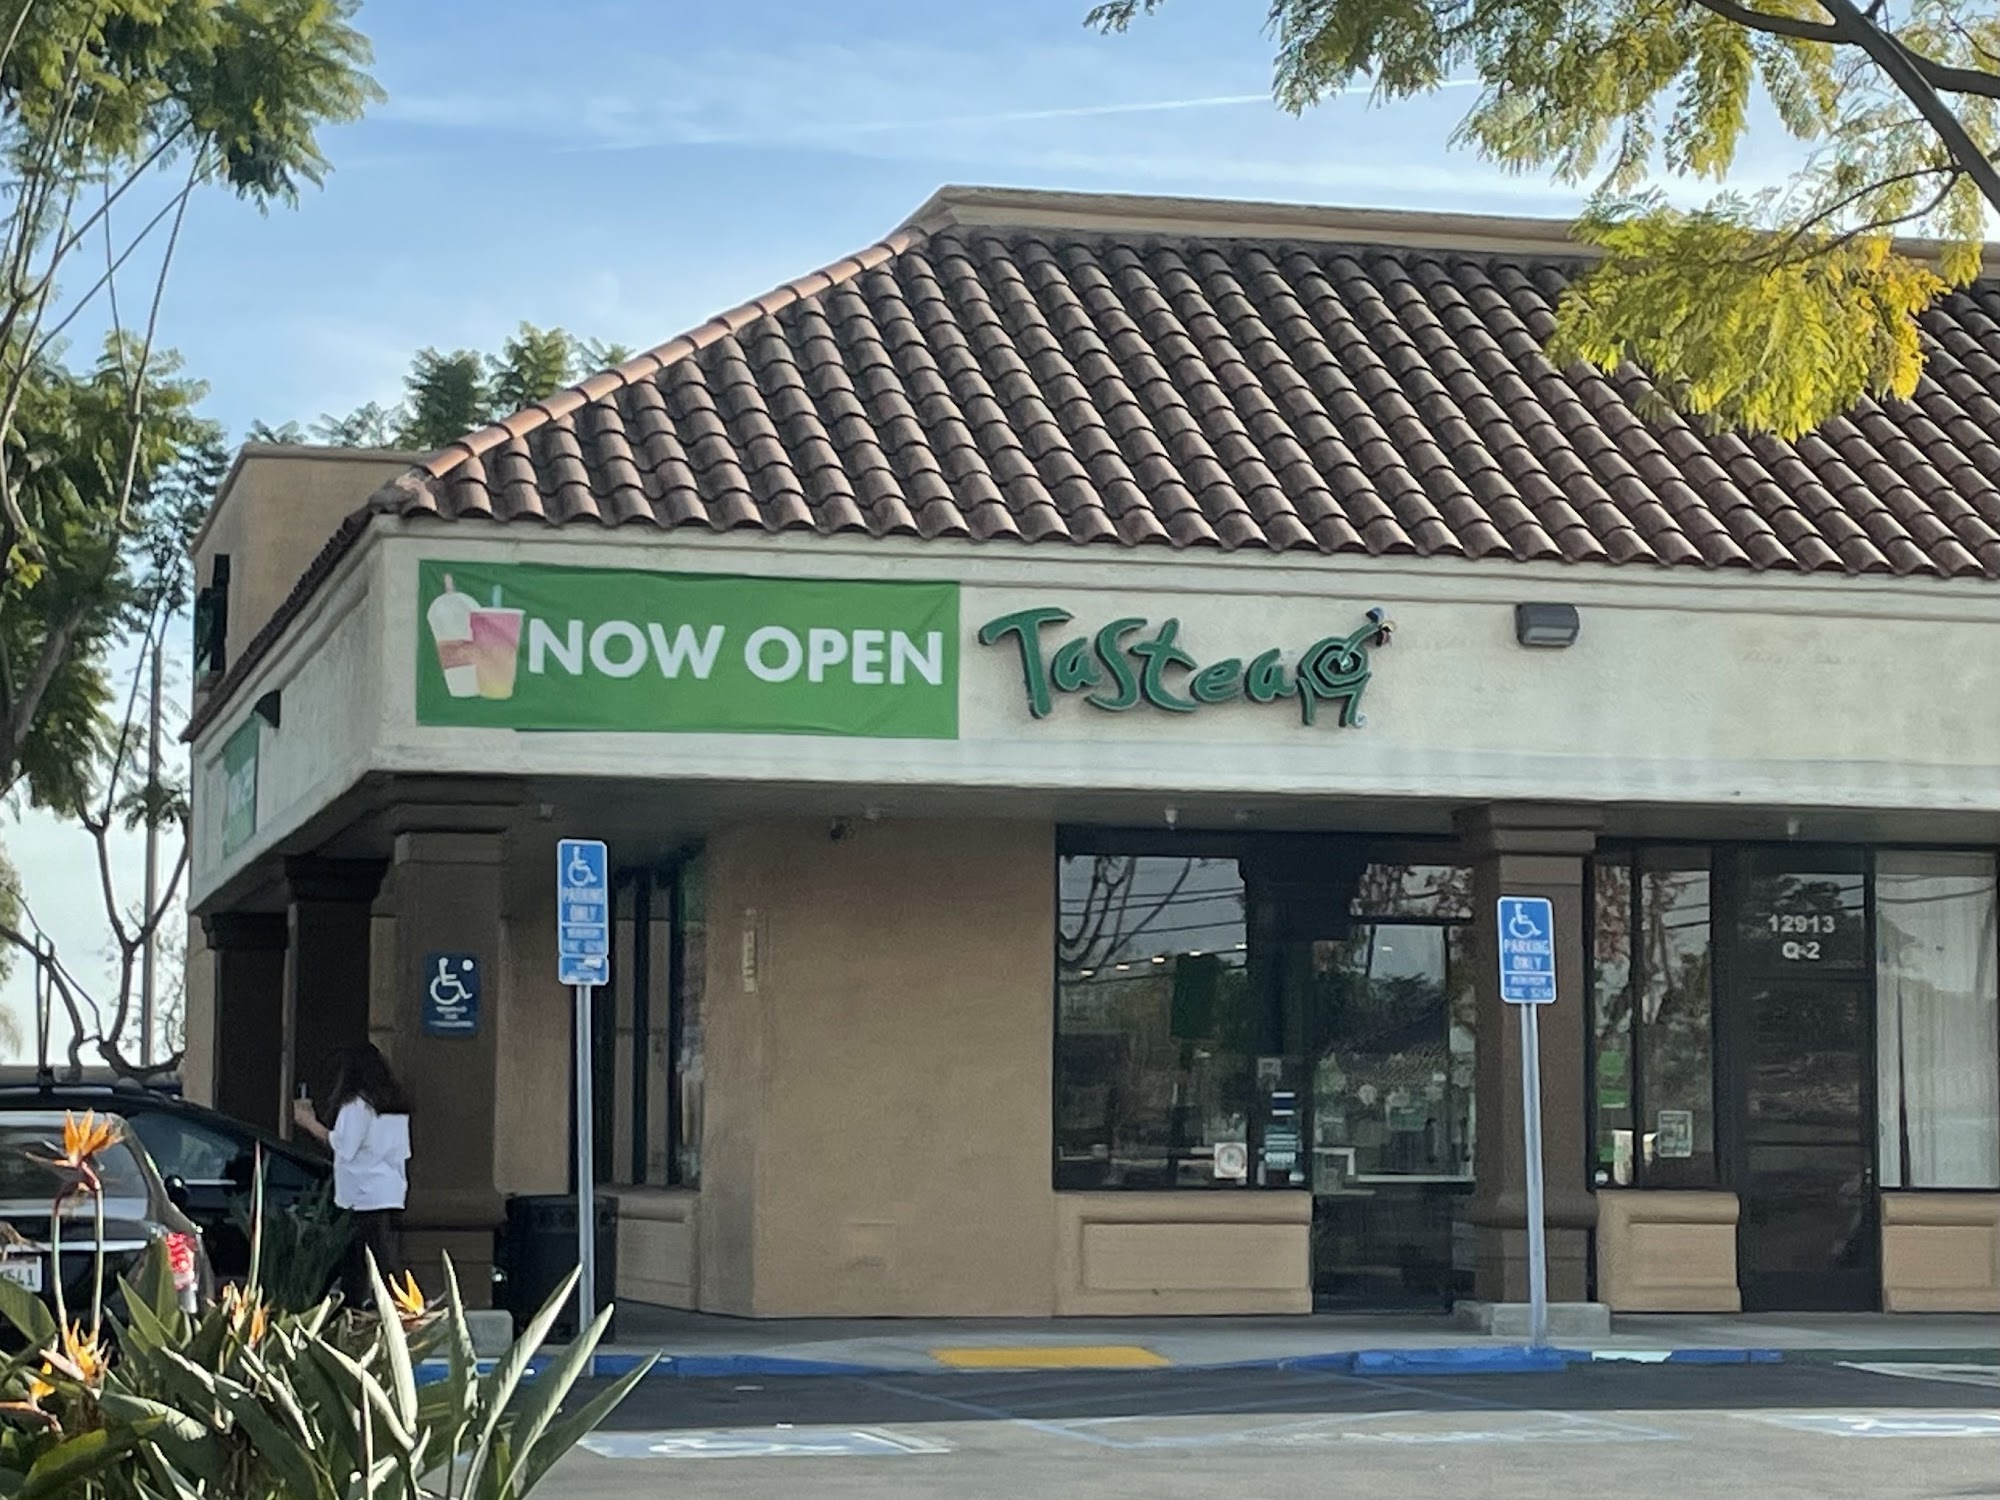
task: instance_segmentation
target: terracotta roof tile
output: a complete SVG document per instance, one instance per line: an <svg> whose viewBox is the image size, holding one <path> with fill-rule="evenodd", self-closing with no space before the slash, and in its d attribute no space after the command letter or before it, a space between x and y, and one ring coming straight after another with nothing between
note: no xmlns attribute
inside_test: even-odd
<svg viewBox="0 0 2000 1500"><path fill-rule="evenodd" d="M1664 412L1644 372L1555 368L1542 351L1578 253L1549 234L1491 254L1318 235L1237 237L1172 226L1148 233L962 223L947 206L929 218L445 448L374 498L373 510L451 520L784 531L1050 543L1427 555L1820 572L2000 576L2000 285L1953 294L1924 317L1931 363L1912 400L1863 406L1794 444L1708 431Z"/></svg>

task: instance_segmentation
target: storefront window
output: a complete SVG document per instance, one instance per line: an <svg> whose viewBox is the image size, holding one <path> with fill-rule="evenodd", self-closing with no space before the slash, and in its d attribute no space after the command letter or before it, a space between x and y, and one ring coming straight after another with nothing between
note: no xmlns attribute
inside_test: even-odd
<svg viewBox="0 0 2000 1500"><path fill-rule="evenodd" d="M1997 955L1995 865L1991 854L1882 850L1876 862L1877 1102L1879 1180L1884 1187L1989 1189L2000 1187L2000 976L1996 976Z"/></svg>
<svg viewBox="0 0 2000 1500"><path fill-rule="evenodd" d="M1594 878L1593 987L1597 1178L1600 1185L1627 1186L1633 1182L1632 1065L1632 869L1630 855L1604 855L1596 861Z"/></svg>
<svg viewBox="0 0 2000 1500"><path fill-rule="evenodd" d="M1355 917L1463 922L1472 920L1471 867L1457 864L1414 864L1377 861L1365 866L1349 909Z"/></svg>
<svg viewBox="0 0 2000 1500"><path fill-rule="evenodd" d="M1065 856L1060 863L1055 1178L1061 1188L1241 1186L1245 1181L1257 1053L1247 986L1244 884L1236 860L1104 855Z"/></svg>
<svg viewBox="0 0 2000 1500"><path fill-rule="evenodd" d="M1454 1182L1471 1180L1474 1118L1474 993L1460 951L1461 928L1385 924L1360 927L1346 940L1313 943L1299 954L1312 970L1304 979L1312 1051L1313 1189L1321 1194L1390 1179Z"/></svg>
<svg viewBox="0 0 2000 1500"><path fill-rule="evenodd" d="M703 1119L703 1022L706 963L705 858L698 853L682 862L674 881L672 984L672 1067L674 1184L690 1188L699 1186Z"/></svg>
<svg viewBox="0 0 2000 1500"><path fill-rule="evenodd" d="M1596 864L1593 942L1597 1179L1601 1186L1705 1187L1715 1184L1711 883L1707 850L1650 848L1601 854Z"/></svg>

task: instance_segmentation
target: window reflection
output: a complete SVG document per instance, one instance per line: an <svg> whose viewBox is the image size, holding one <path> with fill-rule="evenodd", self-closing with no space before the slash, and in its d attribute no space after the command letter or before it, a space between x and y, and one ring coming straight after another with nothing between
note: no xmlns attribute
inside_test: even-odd
<svg viewBox="0 0 2000 1500"><path fill-rule="evenodd" d="M1639 918L1643 945L1643 984L1640 1020L1640 1075L1644 1114L1640 1122L1639 1161L1644 1180L1654 1186L1705 1186L1715 1181L1711 909L1711 888L1707 851L1646 851L1641 858Z"/></svg>
<svg viewBox="0 0 2000 1500"><path fill-rule="evenodd" d="M1600 1186L1712 1186L1715 1181L1711 880L1707 849L1649 848L1601 852L1595 863L1592 950L1597 1179Z"/></svg>
<svg viewBox="0 0 2000 1500"><path fill-rule="evenodd" d="M699 1187L702 1151L704 1090L704 999L707 968L707 945L705 856L698 854L685 861L674 884L675 900L673 981L676 987L673 1006L672 1064L676 1113L674 1136L674 1184L686 1187Z"/></svg>
<svg viewBox="0 0 2000 1500"><path fill-rule="evenodd" d="M1102 1187L1240 1185L1248 1175L1237 1167L1248 1155L1255 1072L1247 986L1243 883L1235 860L1091 855L1064 857L1060 871L1056 1153L1058 1187ZM1217 1157L1218 1143L1239 1148Z"/></svg>
<svg viewBox="0 0 2000 1500"><path fill-rule="evenodd" d="M1348 940L1310 944L1310 1012L1317 1032L1311 1084L1314 1140L1312 1185L1316 1193L1336 1192L1385 1178L1469 1181L1472 1161L1473 1033L1470 985L1457 1005L1451 995L1453 931L1442 927L1373 925L1358 928Z"/></svg>

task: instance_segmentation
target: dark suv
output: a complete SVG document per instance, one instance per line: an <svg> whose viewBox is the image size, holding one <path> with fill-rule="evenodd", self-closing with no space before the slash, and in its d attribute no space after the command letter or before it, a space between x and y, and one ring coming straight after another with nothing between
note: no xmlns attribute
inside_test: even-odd
<svg viewBox="0 0 2000 1500"><path fill-rule="evenodd" d="M57 1083L0 1086L0 1128L6 1128L14 1115L94 1111L121 1117L151 1158L174 1205L200 1228L216 1273L225 1279L241 1278L249 1269L249 1242L237 1220L251 1193L258 1150L264 1155L266 1201L278 1207L292 1203L331 1176L331 1163L324 1155L179 1097L129 1084Z"/></svg>

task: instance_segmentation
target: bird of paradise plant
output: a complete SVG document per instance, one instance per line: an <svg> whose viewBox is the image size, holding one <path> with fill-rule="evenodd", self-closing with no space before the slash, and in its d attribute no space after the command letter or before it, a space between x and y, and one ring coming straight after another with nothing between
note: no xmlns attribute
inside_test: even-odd
<svg viewBox="0 0 2000 1500"><path fill-rule="evenodd" d="M102 1339L104 1267L104 1200L102 1180L95 1162L104 1152L121 1143L124 1135L115 1120L99 1118L94 1111L86 1110L80 1119L74 1112L66 1112L61 1149L51 1146L52 1156L37 1158L44 1166L74 1174L74 1180L65 1183L55 1197L51 1211L50 1247L59 1325L67 1332L70 1322L62 1273L62 1227L64 1211L73 1199L87 1196L92 1206L95 1244L91 1338L93 1345Z"/></svg>
<svg viewBox="0 0 2000 1500"><path fill-rule="evenodd" d="M26 1336L27 1349L0 1364L0 1495L10 1500L519 1500L647 1374L650 1360L568 1412L563 1409L609 1324L608 1309L528 1386L530 1363L575 1285L573 1275L533 1320L520 1342L488 1371L478 1362L450 1260L442 1261L443 1297L429 1300L408 1273L391 1286L371 1263L376 1315L344 1309L334 1296L301 1313L273 1307L261 1284L262 1243L253 1233L250 1277L191 1313L183 1303L164 1244L153 1245L133 1278L118 1280L122 1315L106 1317L100 1254L90 1324L69 1317L58 1286L58 1318L27 1290L0 1278L0 1316ZM63 1185L59 1208L81 1191L103 1202L96 1160L118 1140L115 1124L87 1118L67 1122L62 1148L47 1159L77 1179ZM429 1359L442 1367L442 1377L420 1387L416 1371ZM261 1167L252 1188L260 1224L263 1188Z"/></svg>

